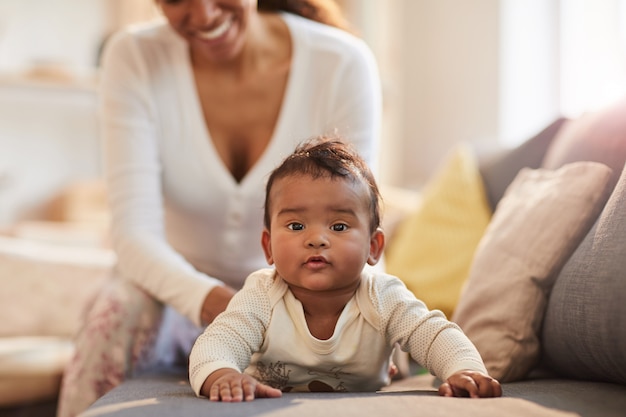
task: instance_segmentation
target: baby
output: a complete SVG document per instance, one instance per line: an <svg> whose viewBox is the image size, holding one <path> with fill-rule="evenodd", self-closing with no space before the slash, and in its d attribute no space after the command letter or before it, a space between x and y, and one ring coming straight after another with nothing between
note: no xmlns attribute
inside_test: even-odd
<svg viewBox="0 0 626 417"><path fill-rule="evenodd" d="M267 262L275 267L253 272L225 310L197 339L190 356L190 382L195 393L216 401L248 401L258 397L279 397L284 392L309 391L376 391L390 382L390 356L396 344L442 381L438 394L445 396L495 397L502 394L500 384L488 375L479 353L457 325L447 320L441 311L431 311L408 290L398 278L378 272L365 266L376 264L383 254L385 236L380 227L380 194L371 172L361 158L340 139L320 137L300 145L269 177L266 189L265 226L261 239Z"/></svg>

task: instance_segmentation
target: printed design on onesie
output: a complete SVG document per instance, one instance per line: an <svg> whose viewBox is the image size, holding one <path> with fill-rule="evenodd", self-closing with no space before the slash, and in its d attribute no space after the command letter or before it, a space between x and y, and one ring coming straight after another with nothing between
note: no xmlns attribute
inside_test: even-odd
<svg viewBox="0 0 626 417"><path fill-rule="evenodd" d="M310 370L306 373L313 378L319 377L319 379L313 379L307 383L303 384L293 385L289 385L290 375L292 371L285 363L279 361L267 364L258 361L256 369L256 376L258 380L274 388L279 389L284 392L348 392L342 380L342 376L347 375L340 367L331 367L328 371Z"/></svg>

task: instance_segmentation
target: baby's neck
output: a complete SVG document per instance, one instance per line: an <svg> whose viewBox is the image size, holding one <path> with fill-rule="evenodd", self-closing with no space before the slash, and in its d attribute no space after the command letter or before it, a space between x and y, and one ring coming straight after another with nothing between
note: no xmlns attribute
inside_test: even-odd
<svg viewBox="0 0 626 417"><path fill-rule="evenodd" d="M328 340L333 336L336 325L341 314L341 311L338 315L318 316L313 316L305 312L305 317L308 329L311 334L316 338L320 340Z"/></svg>
<svg viewBox="0 0 626 417"><path fill-rule="evenodd" d="M308 291L300 289L292 288L292 293L302 304L307 325L310 333L319 340L326 340L332 337L338 320L346 305L355 294L357 288L347 289L344 291L330 293L313 291Z"/></svg>

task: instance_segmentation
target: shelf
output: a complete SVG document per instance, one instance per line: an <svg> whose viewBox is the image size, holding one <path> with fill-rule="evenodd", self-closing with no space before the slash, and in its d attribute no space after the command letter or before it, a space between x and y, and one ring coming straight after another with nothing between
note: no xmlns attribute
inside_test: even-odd
<svg viewBox="0 0 626 417"><path fill-rule="evenodd" d="M97 72L94 70L92 74L78 76L74 76L62 74L54 75L31 75L27 73L0 73L0 88L13 89L25 89L42 91L87 93L90 94L96 93L97 87Z"/></svg>

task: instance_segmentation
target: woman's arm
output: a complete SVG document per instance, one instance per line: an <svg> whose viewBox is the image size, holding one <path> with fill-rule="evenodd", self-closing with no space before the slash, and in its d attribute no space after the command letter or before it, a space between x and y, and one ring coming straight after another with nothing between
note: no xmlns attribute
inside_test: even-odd
<svg viewBox="0 0 626 417"><path fill-rule="evenodd" d="M143 59L143 55L134 37L127 34L113 37L104 51L100 90L100 119L104 150L105 171L108 187L109 200L112 211L112 230L113 244L118 257L118 266L122 275L128 278L162 302L171 305L195 323L200 325L201 307L209 291L222 283L197 271L167 243L165 235L160 156L157 144L158 136L157 115L150 86L151 68Z"/></svg>

